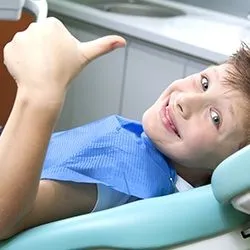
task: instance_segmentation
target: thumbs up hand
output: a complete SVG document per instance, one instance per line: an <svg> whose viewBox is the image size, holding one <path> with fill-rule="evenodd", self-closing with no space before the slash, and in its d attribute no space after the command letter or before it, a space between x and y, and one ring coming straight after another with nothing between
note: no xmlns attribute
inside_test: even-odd
<svg viewBox="0 0 250 250"><path fill-rule="evenodd" d="M10 73L17 83L18 91L22 91L34 95L44 95L53 96L65 94L68 86L72 78L78 74L87 64L96 58L117 48L125 46L126 42L121 36L106 36L90 42L82 43L73 36L57 18L48 18L38 23L32 23L24 32L19 32L13 37L12 41L5 46L4 51L4 62Z"/></svg>

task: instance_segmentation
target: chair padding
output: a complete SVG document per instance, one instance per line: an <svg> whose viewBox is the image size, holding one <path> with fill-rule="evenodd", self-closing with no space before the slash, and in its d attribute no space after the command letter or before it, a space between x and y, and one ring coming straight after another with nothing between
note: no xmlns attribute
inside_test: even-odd
<svg viewBox="0 0 250 250"><path fill-rule="evenodd" d="M224 203L230 202L232 198L240 194L250 190L250 144L232 155L222 162L216 169L213 174L212 179L212 188L215 196L218 201Z"/></svg>
<svg viewBox="0 0 250 250"><path fill-rule="evenodd" d="M220 204L215 198L211 188L211 184L203 187L197 188L184 192L166 196L139 201L121 206L116 208L63 220L51 223L28 230L5 242L0 243L0 249L9 250L25 249L48 250L55 250L84 249L94 247L129 249L144 249L148 248L155 249L160 247L173 245L215 235L237 227L249 220L249 216L235 210L230 204L226 205Z"/></svg>

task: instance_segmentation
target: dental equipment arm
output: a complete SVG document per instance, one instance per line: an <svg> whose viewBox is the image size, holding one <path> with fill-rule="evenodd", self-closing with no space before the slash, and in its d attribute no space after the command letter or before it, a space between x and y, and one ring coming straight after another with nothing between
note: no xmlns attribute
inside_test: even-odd
<svg viewBox="0 0 250 250"><path fill-rule="evenodd" d="M16 20L20 19L22 11L23 7L24 8L34 13L38 21L43 19L46 18L48 9L46 0L1 0L0 3L0 20Z"/></svg>

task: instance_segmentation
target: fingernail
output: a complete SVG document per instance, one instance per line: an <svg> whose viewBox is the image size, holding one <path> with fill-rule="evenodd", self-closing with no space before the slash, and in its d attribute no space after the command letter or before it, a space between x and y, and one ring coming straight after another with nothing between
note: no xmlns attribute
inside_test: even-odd
<svg viewBox="0 0 250 250"><path fill-rule="evenodd" d="M116 42L112 44L112 48L115 49L124 47L124 44L123 44L119 42Z"/></svg>

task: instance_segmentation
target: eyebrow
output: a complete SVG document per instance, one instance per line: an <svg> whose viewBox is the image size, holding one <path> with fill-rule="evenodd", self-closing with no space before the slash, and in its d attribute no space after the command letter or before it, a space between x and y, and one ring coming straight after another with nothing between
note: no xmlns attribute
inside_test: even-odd
<svg viewBox="0 0 250 250"><path fill-rule="evenodd" d="M228 109L230 113L234 118L235 114L232 104L230 104L228 108Z"/></svg>

